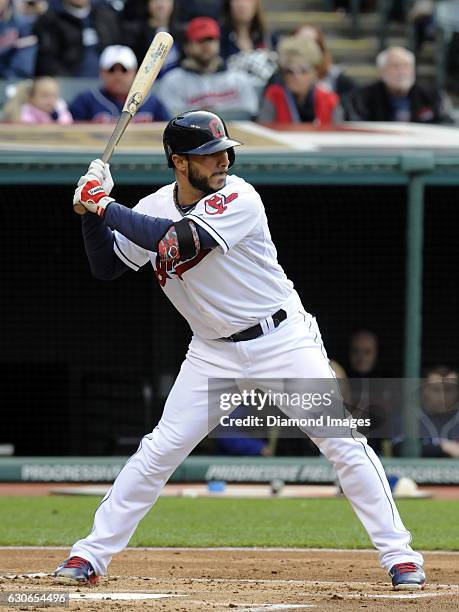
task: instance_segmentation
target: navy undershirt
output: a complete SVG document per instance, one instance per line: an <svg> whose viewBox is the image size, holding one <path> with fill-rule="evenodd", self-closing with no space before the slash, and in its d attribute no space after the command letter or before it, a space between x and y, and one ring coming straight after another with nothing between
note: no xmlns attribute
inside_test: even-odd
<svg viewBox="0 0 459 612"><path fill-rule="evenodd" d="M82 218L82 229L85 248L93 275L102 280L111 280L117 278L127 270L128 266L122 262L113 250L114 234L112 230L116 230L137 245L149 251L156 251L158 243L174 222L170 219L158 218L138 213L113 201L107 208L103 219L94 214L85 214ZM218 244L212 236L200 226L196 225L202 249L214 248ZM185 213L187 207L182 207Z"/></svg>

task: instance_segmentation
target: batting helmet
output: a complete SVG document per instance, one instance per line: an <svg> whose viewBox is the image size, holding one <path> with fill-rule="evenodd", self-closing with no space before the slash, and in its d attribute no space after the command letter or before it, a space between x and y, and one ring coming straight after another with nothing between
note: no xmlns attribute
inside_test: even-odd
<svg viewBox="0 0 459 612"><path fill-rule="evenodd" d="M172 154L183 154L206 155L225 150L228 150L230 166L234 163L235 157L233 147L243 143L230 139L224 121L216 114L206 111L197 110L184 113L170 120L163 133L163 143L169 167L173 169Z"/></svg>

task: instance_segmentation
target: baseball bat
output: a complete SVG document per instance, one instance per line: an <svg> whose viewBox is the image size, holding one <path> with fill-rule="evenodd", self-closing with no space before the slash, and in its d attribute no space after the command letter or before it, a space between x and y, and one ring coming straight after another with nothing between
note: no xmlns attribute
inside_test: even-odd
<svg viewBox="0 0 459 612"><path fill-rule="evenodd" d="M160 70L173 43L173 38L168 32L159 32L155 36L138 70L128 94L120 116L102 155L101 158L104 163L108 163L116 147L129 124L139 108L145 100ZM78 214L82 215L86 213L86 209L82 204L78 203L74 207L74 211Z"/></svg>

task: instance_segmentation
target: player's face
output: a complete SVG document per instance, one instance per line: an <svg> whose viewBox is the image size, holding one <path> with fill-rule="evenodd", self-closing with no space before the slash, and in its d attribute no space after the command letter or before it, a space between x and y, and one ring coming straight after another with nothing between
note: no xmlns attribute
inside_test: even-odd
<svg viewBox="0 0 459 612"><path fill-rule="evenodd" d="M226 179L229 167L229 160L227 150L208 155L188 155L188 180L192 186L205 194L209 194L218 191L224 187L226 183Z"/></svg>

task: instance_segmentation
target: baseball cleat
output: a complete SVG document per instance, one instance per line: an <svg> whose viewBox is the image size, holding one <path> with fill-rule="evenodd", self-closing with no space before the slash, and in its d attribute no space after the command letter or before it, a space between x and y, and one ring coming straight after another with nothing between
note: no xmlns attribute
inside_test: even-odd
<svg viewBox="0 0 459 612"><path fill-rule="evenodd" d="M96 574L90 562L78 556L72 556L60 565L58 567L54 572L53 576L63 582L68 582L91 585L95 585L99 581L99 577Z"/></svg>
<svg viewBox="0 0 459 612"><path fill-rule="evenodd" d="M425 585L425 574L422 567L411 562L402 563L396 564L390 569L389 574L392 579L392 583L394 590L416 590L423 589Z"/></svg>

